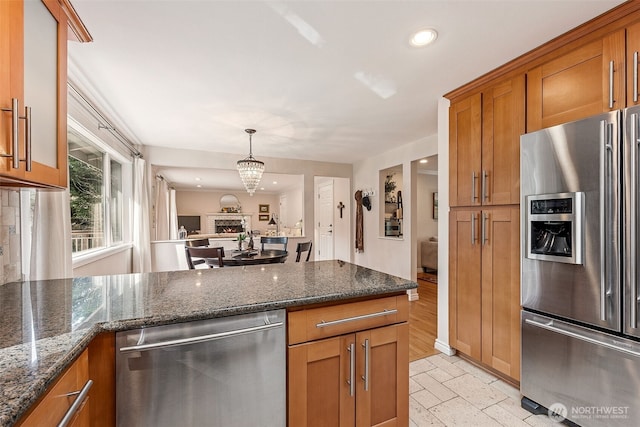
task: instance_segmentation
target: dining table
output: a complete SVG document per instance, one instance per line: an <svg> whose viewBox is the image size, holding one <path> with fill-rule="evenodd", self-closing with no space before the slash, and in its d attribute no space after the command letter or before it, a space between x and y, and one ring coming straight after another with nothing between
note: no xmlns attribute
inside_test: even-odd
<svg viewBox="0 0 640 427"><path fill-rule="evenodd" d="M236 250L232 251L225 251L225 255L223 259L223 266L240 266L264 264L279 263L284 263L288 256L288 252L284 250L270 249L259 251L261 250L246 250L240 251ZM217 267L218 263L217 258L206 259L207 264L213 263L211 264Z"/></svg>

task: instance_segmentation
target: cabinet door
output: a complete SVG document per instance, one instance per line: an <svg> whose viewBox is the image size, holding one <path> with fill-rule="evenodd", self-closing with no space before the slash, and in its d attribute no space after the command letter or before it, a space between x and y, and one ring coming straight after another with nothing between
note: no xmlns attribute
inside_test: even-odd
<svg viewBox="0 0 640 427"><path fill-rule="evenodd" d="M449 278L449 327L450 341L452 346L463 353L477 360L481 360L481 247L479 239L480 227L479 228L480 210L463 209L450 211L450 230L449 243L450 247Z"/></svg>
<svg viewBox="0 0 640 427"><path fill-rule="evenodd" d="M54 0L25 1L24 21L24 105L31 107L32 146L31 150L32 160L31 171L25 173L25 179L35 183L66 188L67 182L67 123L66 119L67 79L67 18L58 1Z"/></svg>
<svg viewBox="0 0 640 427"><path fill-rule="evenodd" d="M555 125L588 117L600 113L625 107L625 32L622 30L608 35L601 39L576 49L531 70L527 74L527 132L533 131Z"/></svg>
<svg viewBox="0 0 640 427"><path fill-rule="evenodd" d="M384 426L407 426L409 421L408 370L409 365L408 346L408 324L404 323L356 333L357 357L356 427Z"/></svg>
<svg viewBox="0 0 640 427"><path fill-rule="evenodd" d="M293 427L346 427L355 425L356 361L356 343L354 334L348 335L291 346L288 350L288 426Z"/></svg>
<svg viewBox="0 0 640 427"><path fill-rule="evenodd" d="M520 174L519 170L520 154L520 137L525 131L525 79L523 75L498 84L483 92L482 145L481 202L484 205L520 204Z"/></svg>
<svg viewBox="0 0 640 427"><path fill-rule="evenodd" d="M627 106L640 105L640 69L640 23L635 24L630 26L626 30L627 56Z"/></svg>
<svg viewBox="0 0 640 427"><path fill-rule="evenodd" d="M519 207L506 207L483 210L481 220L482 272L482 362L507 375L519 381L520 371L520 274Z"/></svg>
<svg viewBox="0 0 640 427"><path fill-rule="evenodd" d="M7 177L19 179L24 176L24 164L19 168L13 168L13 162L11 156L14 152L13 136L17 131L18 139L18 155L23 157L24 137L21 121L13 123L14 112L4 110L12 110L12 99L17 99L20 103L23 98L23 63L22 59L23 51L23 10L22 3L18 1L0 1L0 110L0 156L0 175ZM23 112L20 108L17 112L17 116L21 115Z"/></svg>
<svg viewBox="0 0 640 427"><path fill-rule="evenodd" d="M481 158L482 128L482 94L477 94L451 105L450 110L450 137L449 141L450 147L450 206L466 206L479 205Z"/></svg>

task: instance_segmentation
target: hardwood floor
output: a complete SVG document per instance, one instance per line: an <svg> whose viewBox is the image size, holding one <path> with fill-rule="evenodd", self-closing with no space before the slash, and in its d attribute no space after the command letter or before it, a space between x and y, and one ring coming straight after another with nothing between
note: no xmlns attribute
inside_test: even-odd
<svg viewBox="0 0 640 427"><path fill-rule="evenodd" d="M409 324L410 332L409 341L410 361L414 361L429 356L440 353L434 348L434 344L437 334L437 284L431 281L437 281L437 276L432 274L424 273L418 273L418 288L419 300L410 302L410 315Z"/></svg>

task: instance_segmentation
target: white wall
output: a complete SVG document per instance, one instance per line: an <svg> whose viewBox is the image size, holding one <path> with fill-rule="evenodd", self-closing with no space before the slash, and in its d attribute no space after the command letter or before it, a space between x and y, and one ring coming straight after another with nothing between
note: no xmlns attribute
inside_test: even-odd
<svg viewBox="0 0 640 427"><path fill-rule="evenodd" d="M89 262L74 262L73 271L73 277L94 276L102 275L125 274L132 273L132 267L131 263L132 257L132 249L128 247L125 249L115 249L107 254L109 255L92 258Z"/></svg>
<svg viewBox="0 0 640 427"><path fill-rule="evenodd" d="M438 328L435 348L444 353L450 355L455 352L449 346L449 322L448 303L449 297L448 293L449 287L448 281L449 267L449 242L448 238L449 230L449 109L450 101L442 97L438 103L438 136L437 140L438 148L438 192L439 204L438 237L439 242L438 249Z"/></svg>
<svg viewBox="0 0 640 427"><path fill-rule="evenodd" d="M360 265L412 280L416 279L415 238L412 234L415 227L413 223L415 215L415 193L409 189L414 188L415 173L411 173L412 169L411 162L417 159L437 154L438 146L436 135L394 148L382 154L355 163L353 167L353 189L375 189L375 196L371 198L372 204L371 211L363 210L364 242L364 252L354 253L353 262ZM379 171L401 164L403 168L402 188L403 194L403 238L385 237L381 235L381 203L384 203L384 188L380 188L380 182Z"/></svg>
<svg viewBox="0 0 640 427"><path fill-rule="evenodd" d="M305 237L312 238L314 230L314 176L327 176L351 178L353 169L351 164L342 163L320 162L303 160L261 157L261 161L265 162L266 172L273 173L293 174L304 175L304 213L303 224ZM201 151L149 146L145 146L143 154L149 165L185 167L225 169L236 170L236 161L243 157L236 154L216 153Z"/></svg>
<svg viewBox="0 0 640 427"><path fill-rule="evenodd" d="M200 215L201 219L201 234L206 234L210 232L206 230L207 219L205 214L220 212L220 207L219 200L225 194L230 194L229 190L221 192L216 191L194 190L176 190L176 202L178 215ZM247 192L236 192L235 194L239 201L242 208L243 213L251 214L251 228L254 230L260 230L261 234L265 234L268 226L268 221L259 221L259 204L269 204L269 216L273 213L279 214L279 196L274 194L255 194L252 198Z"/></svg>

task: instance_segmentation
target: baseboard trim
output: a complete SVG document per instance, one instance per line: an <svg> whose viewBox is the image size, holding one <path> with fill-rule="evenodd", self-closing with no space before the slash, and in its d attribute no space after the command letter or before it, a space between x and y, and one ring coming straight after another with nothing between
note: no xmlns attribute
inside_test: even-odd
<svg viewBox="0 0 640 427"><path fill-rule="evenodd" d="M456 354L456 350L437 338L436 338L434 346L437 350L443 353L448 356L452 356Z"/></svg>

